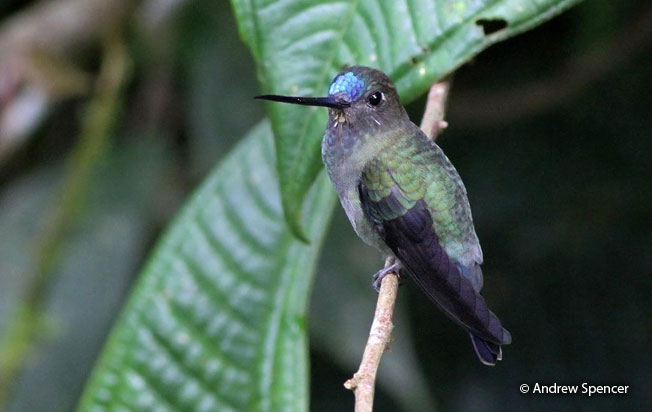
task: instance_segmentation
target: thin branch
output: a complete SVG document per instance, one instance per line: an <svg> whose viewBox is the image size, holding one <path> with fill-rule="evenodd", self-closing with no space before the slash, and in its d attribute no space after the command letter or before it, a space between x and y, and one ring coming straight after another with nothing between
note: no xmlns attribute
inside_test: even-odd
<svg viewBox="0 0 652 412"><path fill-rule="evenodd" d="M448 80L437 83L432 86L429 92L421 124L422 131L429 137L434 140L449 125L444 119L444 113L452 80L448 79Z"/></svg>
<svg viewBox="0 0 652 412"><path fill-rule="evenodd" d="M376 376L380 360L390 339L393 326L392 318L398 289L398 276L393 272L389 272L382 280L374 317L369 336L363 355L360 367L353 377L344 383L344 387L355 392L355 412L372 411L374 397ZM393 263L393 258L387 257L385 267L387 267Z"/></svg>
<svg viewBox="0 0 652 412"><path fill-rule="evenodd" d="M54 54L64 55L78 48L95 42L101 39L102 34L113 27L116 21L124 21L133 0L57 0L55 1L40 1L13 16L4 22L0 30L0 51L4 57L8 53L28 51L37 49L47 50Z"/></svg>
<svg viewBox="0 0 652 412"><path fill-rule="evenodd" d="M377 302L375 313L368 339L358 371L348 380L344 384L345 388L353 391L355 396L355 412L371 412L373 408L376 376L381 358L389 343L394 325L392 320L398 288L398 275L394 272L389 272L382 280ZM427 136L434 140L448 124L443 120L445 107L450 87L450 81L446 80L432 85L428 97L422 121L421 128ZM385 268L391 266L394 262L395 257L386 257Z"/></svg>
<svg viewBox="0 0 652 412"><path fill-rule="evenodd" d="M90 75L77 67L71 57L87 47L97 43L106 32L127 18L137 0L54 0L38 2L0 22L0 161L4 160L22 144L45 116L52 105L62 100L91 92L92 88Z"/></svg>

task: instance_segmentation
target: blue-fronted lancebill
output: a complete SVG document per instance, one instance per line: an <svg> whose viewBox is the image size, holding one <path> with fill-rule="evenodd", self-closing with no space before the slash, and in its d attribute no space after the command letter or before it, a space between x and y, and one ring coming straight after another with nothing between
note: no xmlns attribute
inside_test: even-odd
<svg viewBox="0 0 652 412"><path fill-rule="evenodd" d="M327 97L300 97L265 95L258 98L280 102L328 107L329 119L322 143L322 158L329 176L337 191L342 205L354 229L362 240L386 254L395 256L395 266L379 271L374 277L374 286L378 289L382 277L392 269L412 278L434 304L469 333L476 353L483 364L492 365L502 358L501 345L511 344L511 336L494 313L489 310L481 292L483 281L481 267L483 255L474 227L466 190L460 176L443 151L410 120L401 104L394 85L384 73L368 67L353 66L338 74L331 83Z"/></svg>

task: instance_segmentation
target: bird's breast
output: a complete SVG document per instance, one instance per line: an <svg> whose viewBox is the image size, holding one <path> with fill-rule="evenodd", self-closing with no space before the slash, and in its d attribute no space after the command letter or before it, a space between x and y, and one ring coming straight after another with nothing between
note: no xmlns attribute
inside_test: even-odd
<svg viewBox="0 0 652 412"><path fill-rule="evenodd" d="M369 142L370 136L352 136L337 130L327 130L322 143L322 158L327 170L329 177L337 191L340 202L350 222L358 236L366 243L377 248L387 254L386 247L369 221L364 214L361 205L358 190L358 186L364 166L379 153L379 148Z"/></svg>

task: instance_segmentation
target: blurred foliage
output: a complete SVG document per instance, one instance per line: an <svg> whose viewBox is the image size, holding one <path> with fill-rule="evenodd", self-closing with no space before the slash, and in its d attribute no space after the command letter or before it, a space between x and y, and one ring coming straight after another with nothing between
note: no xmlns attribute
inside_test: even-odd
<svg viewBox="0 0 652 412"><path fill-rule="evenodd" d="M408 283L400 289L394 348L382 360L377 411L410 410L470 411L565 410L645 410L652 400L644 385L652 379L651 325L652 241L650 203L652 199L650 92L650 8L646 2L593 0L530 32L493 47L456 72L450 103L449 127L439 140L467 184L478 232L485 254L486 298L515 336L501 365L489 370L478 363L463 333L437 311ZM237 38L234 18L224 3L207 0L150 2L136 11L125 34L134 64L133 75L116 118L120 119L88 179L84 203L65 226L41 305L45 316L20 374L11 383L10 411L73 411L94 362L144 256L187 194L236 140L261 119L262 107L249 99L259 93L255 81L256 65ZM18 312L35 270L35 251L59 202L65 163L79 139L88 99L78 97L55 106L27 144L0 165L0 341ZM313 410L350 410L353 398L341 385L358 365L376 296L368 284L383 259L357 239L338 206L317 271L310 313L311 357L310 402ZM517 393L520 383L583 383L631 385L629 395L591 397L527 396ZM94 75L101 65L102 46L97 45L67 56L73 64ZM0 5L0 26L33 2L13 0ZM219 163L236 169L269 165L269 155L254 165L233 160L246 146ZM500 111L519 113L507 123L481 104L484 96ZM319 94L331 73L319 72L320 80L297 92ZM589 60L592 71L575 70L577 60L596 51L598 60ZM162 306L153 305L144 317L123 317L146 325ZM415 122L420 119L423 98L407 107ZM293 303L302 307L310 278L299 278L304 295ZM281 216L274 182L266 191ZM144 17L163 14L156 25ZM514 100L534 109L516 110ZM535 94L518 96L519 90L538 90ZM170 393L188 394L182 384ZM200 261L214 274L219 267ZM278 292L280 279L268 279ZM272 232L261 231L250 235L265 237ZM300 333L293 345L305 345ZM246 201L235 211L246 214ZM191 240L184 247L198 253ZM233 248L235 258L247 248ZM226 224L214 217L208 225ZM301 319L291 319L289 325L302 325ZM182 381L192 395L191 380ZM212 347L229 344L219 338ZM571 81L553 81L570 74ZM185 278L167 279L181 285ZM549 103L530 106L528 100ZM205 307L221 306L219 299ZM265 179L275 179L270 168Z"/></svg>
<svg viewBox="0 0 652 412"><path fill-rule="evenodd" d="M153 206L154 190L169 160L160 141L145 138L128 146L110 149L93 174L83 212L67 230L66 240L59 245L59 259L49 276L55 279L42 303L45 315L43 330L36 331L45 344L29 357L24 370L15 383L13 400L9 405L9 411L71 411L77 401L85 379L118 309L147 248L151 229L148 218ZM1 198L0 232L13 234L0 237L0 272L3 278L0 293L0 326L4 331L9 319L22 304L20 300L32 279L25 274L35 273L28 246L43 228L43 216L48 214L49 207L56 199L55 190L62 174L62 167L53 165L39 168L6 187ZM34 388L38 388L38 396L34 396Z"/></svg>

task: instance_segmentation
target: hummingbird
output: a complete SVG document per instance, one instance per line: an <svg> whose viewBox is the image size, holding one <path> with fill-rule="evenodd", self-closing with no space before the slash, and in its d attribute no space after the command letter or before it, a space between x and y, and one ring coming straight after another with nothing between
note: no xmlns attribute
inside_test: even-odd
<svg viewBox="0 0 652 412"><path fill-rule="evenodd" d="M425 135L409 118L389 77L379 70L362 66L351 66L338 74L331 83L326 97L311 97L264 95L255 98L294 104L327 107L329 115L327 127L322 142L322 160L339 197L341 204L357 235L366 243L394 258L395 263L375 273L373 285L378 292L383 276L392 271L411 278L435 305L469 334L477 356L483 364L492 366L502 359L501 345L511 344L511 336L494 313L490 311L481 293L483 278L481 267L483 255L475 230L465 187L457 171L439 146Z"/></svg>

